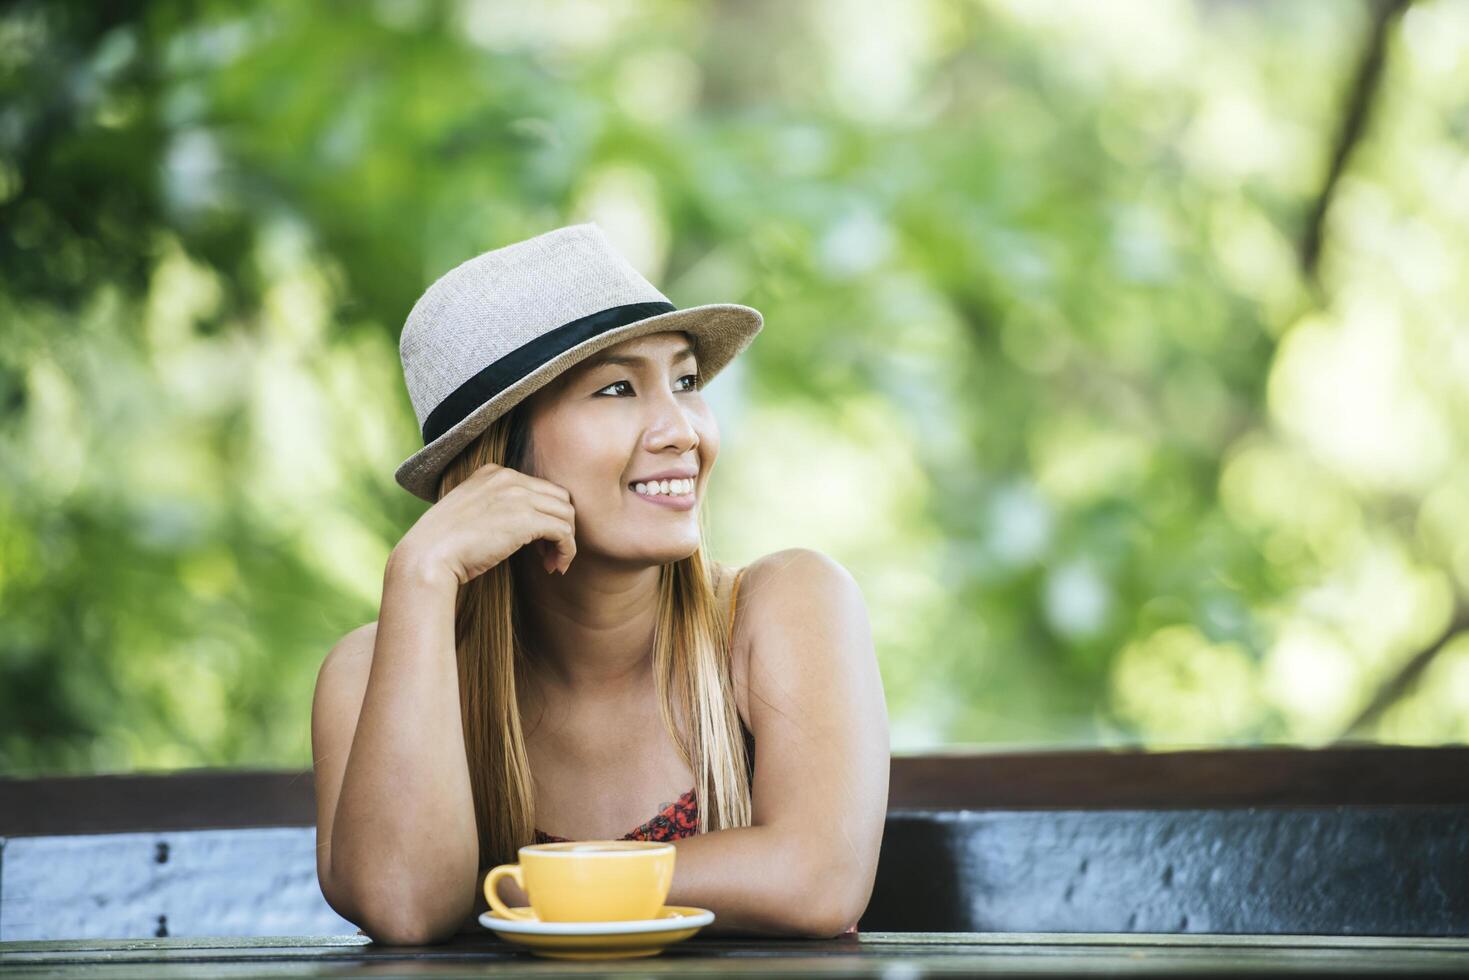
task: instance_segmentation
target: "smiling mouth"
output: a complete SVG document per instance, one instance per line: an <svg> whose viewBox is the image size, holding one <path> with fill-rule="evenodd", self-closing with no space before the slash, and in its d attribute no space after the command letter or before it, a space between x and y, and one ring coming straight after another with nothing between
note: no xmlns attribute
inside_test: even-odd
<svg viewBox="0 0 1469 980"><path fill-rule="evenodd" d="M694 496L696 489L692 489L685 491L675 491L651 493L646 492L640 493L636 489L636 484L629 484L627 487L630 491L641 496L650 497L687 497Z"/></svg>

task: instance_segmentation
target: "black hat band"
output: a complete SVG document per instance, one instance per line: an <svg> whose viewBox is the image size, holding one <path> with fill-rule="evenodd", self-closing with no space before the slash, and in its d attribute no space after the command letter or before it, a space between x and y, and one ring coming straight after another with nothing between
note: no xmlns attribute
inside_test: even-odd
<svg viewBox="0 0 1469 980"><path fill-rule="evenodd" d="M493 362L469 378L446 397L427 415L422 432L426 446L462 421L486 402L557 356L597 335L653 316L675 311L678 307L668 302L642 302L611 307L574 320L544 333Z"/></svg>

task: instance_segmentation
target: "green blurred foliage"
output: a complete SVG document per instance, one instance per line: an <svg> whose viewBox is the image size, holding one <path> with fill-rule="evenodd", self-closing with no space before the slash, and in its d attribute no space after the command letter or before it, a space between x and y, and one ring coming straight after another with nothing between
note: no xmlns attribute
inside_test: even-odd
<svg viewBox="0 0 1469 980"><path fill-rule="evenodd" d="M1304 268L1300 247L1327 173L1376 8L1336 3L702 2L615 3L376 0L359 4L11 4L0 18L0 771L13 774L223 766L308 767L310 698L320 659L342 633L375 617L385 556L426 505L396 487L391 471L420 444L395 345L406 312L429 282L468 256L575 221L596 220L674 303L747 302L766 314L766 331L708 391L725 436L708 506L718 557L738 564L791 545L821 548L853 571L867 596L899 751L962 744L1172 745L1371 740L1437 743L1469 736L1469 471L1463 450L1469 410L1469 9L1420 1L1390 27L1369 123L1328 199L1319 267Z"/></svg>

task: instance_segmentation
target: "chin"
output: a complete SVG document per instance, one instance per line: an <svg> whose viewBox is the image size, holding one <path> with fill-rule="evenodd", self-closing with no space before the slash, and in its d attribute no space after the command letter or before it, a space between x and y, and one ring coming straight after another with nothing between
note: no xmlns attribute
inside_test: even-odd
<svg viewBox="0 0 1469 980"><path fill-rule="evenodd" d="M699 551L697 542L685 547L674 547L664 550L660 553L656 552L645 557L647 564L657 566L670 564L693 557Z"/></svg>

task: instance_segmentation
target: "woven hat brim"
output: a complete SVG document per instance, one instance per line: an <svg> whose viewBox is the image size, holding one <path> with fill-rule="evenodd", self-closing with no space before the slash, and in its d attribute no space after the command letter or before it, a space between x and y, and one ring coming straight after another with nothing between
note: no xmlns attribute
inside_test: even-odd
<svg viewBox="0 0 1469 980"><path fill-rule="evenodd" d="M751 343L763 326L763 317L756 309L738 304L708 304L659 314L600 334L563 352L483 403L466 417L402 462L394 473L398 484L424 501L435 502L440 474L456 455L501 416L569 368L605 348L638 336L668 331L685 331L694 336L702 388Z"/></svg>

